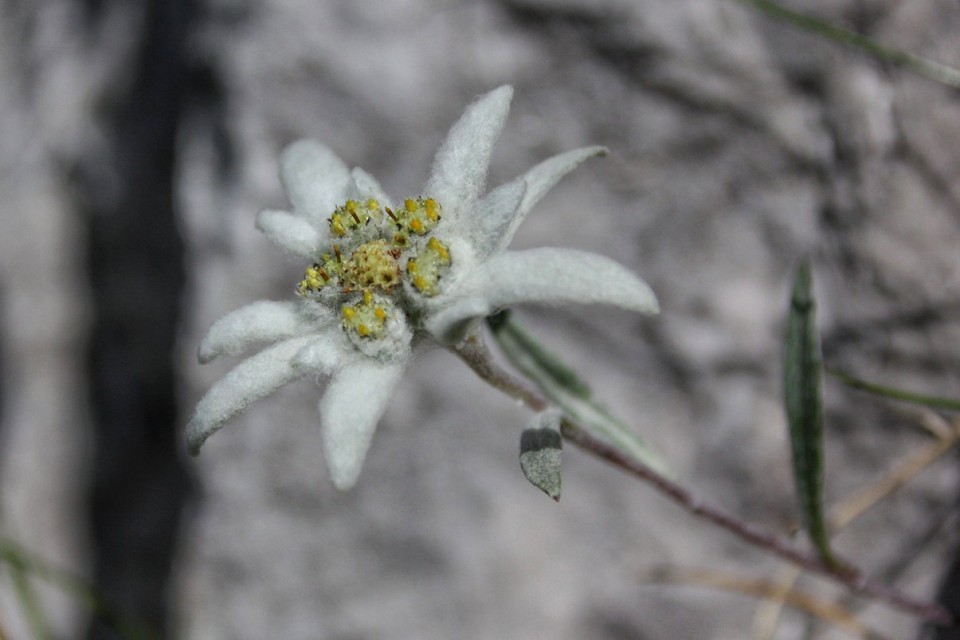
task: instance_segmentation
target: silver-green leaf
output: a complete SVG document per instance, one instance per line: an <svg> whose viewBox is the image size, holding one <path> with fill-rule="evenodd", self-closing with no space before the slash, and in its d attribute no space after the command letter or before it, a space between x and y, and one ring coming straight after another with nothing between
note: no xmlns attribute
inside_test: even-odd
<svg viewBox="0 0 960 640"><path fill-rule="evenodd" d="M520 466L528 481L556 501L560 499L561 491L562 438L559 429L561 416L557 412L545 412L537 416L532 424L522 432L520 446Z"/></svg>

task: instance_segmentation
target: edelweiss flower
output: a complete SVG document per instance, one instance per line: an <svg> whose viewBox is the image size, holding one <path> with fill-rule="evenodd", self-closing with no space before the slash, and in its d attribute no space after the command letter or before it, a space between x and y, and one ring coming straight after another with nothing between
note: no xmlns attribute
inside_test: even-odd
<svg viewBox="0 0 960 640"><path fill-rule="evenodd" d="M319 406L325 454L334 485L345 490L355 483L374 432L394 388L410 359L413 346L425 340L448 346L463 338L477 320L498 309L521 303L605 303L645 313L657 312L656 297L644 282L607 257L573 250L546 248L510 252L504 250L527 213L558 180L587 159L605 152L600 146L563 153L536 166L523 175L481 197L492 149L508 111L513 89L505 86L486 94L469 106L439 149L421 195L392 204L375 179L361 169L350 170L329 149L311 140L294 143L281 156L281 179L294 211L263 211L256 226L281 248L310 262L297 289L298 300L283 302L260 301L236 310L217 321L200 344L199 359L203 364L223 354L237 355L263 343L273 343L234 368L202 397L188 426L188 444L195 455L208 437L252 403L294 380L307 376L331 376Z"/></svg>

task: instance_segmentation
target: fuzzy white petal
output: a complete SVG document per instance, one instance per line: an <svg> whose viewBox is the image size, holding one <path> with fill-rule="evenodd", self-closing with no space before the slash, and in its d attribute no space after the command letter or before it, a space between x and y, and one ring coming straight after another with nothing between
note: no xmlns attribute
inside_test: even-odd
<svg viewBox="0 0 960 640"><path fill-rule="evenodd" d="M290 339L267 348L239 364L213 385L200 401L191 420L187 426L187 439L191 453L198 454L202 444L225 423L247 408L250 404L272 393L286 384L302 376L303 372L293 366L292 359L300 350L316 338L312 335Z"/></svg>
<svg viewBox="0 0 960 640"><path fill-rule="evenodd" d="M365 200L369 198L373 198L379 201L380 205L384 207L392 207L391 202L378 181L371 174L358 167L351 170L351 176L353 183L354 197L361 200Z"/></svg>
<svg viewBox="0 0 960 640"><path fill-rule="evenodd" d="M285 211L265 210L258 214L256 220L256 227L262 232L276 245L284 251L309 259L316 259L318 248L325 239L315 226L303 218Z"/></svg>
<svg viewBox="0 0 960 640"><path fill-rule="evenodd" d="M655 295L645 282L621 265L601 255L569 249L541 248L501 254L490 259L474 272L465 287L466 296L485 299L493 309L521 303L604 303L644 313L657 313L659 309Z"/></svg>
<svg viewBox="0 0 960 640"><path fill-rule="evenodd" d="M377 425L385 410L387 402L406 365L406 360L395 364L382 364L370 359L359 359L354 363L343 367L332 379L320 403L320 408L325 455L332 480L338 489L345 490L353 486L357 479Z"/></svg>
<svg viewBox="0 0 960 640"><path fill-rule="evenodd" d="M520 179L526 183L527 187L522 201L497 243L496 249L502 250L508 246L516 232L528 213L559 180L590 158L606 154L607 148L600 146L593 146L575 150L554 156L538 164L526 172Z"/></svg>
<svg viewBox="0 0 960 640"><path fill-rule="evenodd" d="M344 198L350 183L349 169L328 147L312 140L300 140L287 147L283 152L280 160L281 168L281 179L285 190L297 214L303 215L319 228L324 220Z"/></svg>
<svg viewBox="0 0 960 640"><path fill-rule="evenodd" d="M503 86L486 94L470 105L451 129L435 157L430 177L424 188L423 194L437 199L443 206L447 215L455 216L476 199L483 190L493 146L503 127L508 111L513 92L511 86Z"/></svg>
<svg viewBox="0 0 960 640"><path fill-rule="evenodd" d="M211 327L201 342L198 351L198 359L203 365L222 355L239 355L256 345L302 335L312 330L312 323L298 311L298 303L292 302L258 301L235 310L218 319Z"/></svg>
<svg viewBox="0 0 960 640"><path fill-rule="evenodd" d="M465 338L473 319L485 317L491 314L493 310L486 300L478 298L470 298L458 302L447 308L427 318L425 322L425 328L434 338L443 344L453 345Z"/></svg>
<svg viewBox="0 0 960 640"><path fill-rule="evenodd" d="M293 367L305 373L327 375L336 369L342 362L348 346L338 339L340 330L335 328L330 334L321 337L308 344L298 351L292 361Z"/></svg>
<svg viewBox="0 0 960 640"><path fill-rule="evenodd" d="M463 223L469 225L467 233L478 257L482 259L500 247L501 240L511 227L525 196L527 185L523 179L518 179L505 184L490 192L478 203L475 209Z"/></svg>

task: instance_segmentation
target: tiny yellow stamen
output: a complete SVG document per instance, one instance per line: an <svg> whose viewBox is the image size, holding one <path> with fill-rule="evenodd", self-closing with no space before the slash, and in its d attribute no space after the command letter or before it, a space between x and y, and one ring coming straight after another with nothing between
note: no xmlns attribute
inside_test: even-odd
<svg viewBox="0 0 960 640"><path fill-rule="evenodd" d="M372 303L373 296L371 292L368 290L364 290L363 293L363 303L368 305Z"/></svg>
<svg viewBox="0 0 960 640"><path fill-rule="evenodd" d="M352 307L344 306L342 309L342 314L346 320L352 320L356 317L357 313L356 309Z"/></svg>
<svg viewBox="0 0 960 640"><path fill-rule="evenodd" d="M416 201L412 199L405 199L404 204L405 210L409 213L416 211L417 207Z"/></svg>
<svg viewBox="0 0 960 640"><path fill-rule="evenodd" d="M414 233L421 234L424 232L424 228L423 224L419 219L413 218L410 222L409 226Z"/></svg>
<svg viewBox="0 0 960 640"><path fill-rule="evenodd" d="M366 337L370 335L370 330L368 326L364 324L359 324L357 327L357 333L362 337Z"/></svg>
<svg viewBox="0 0 960 640"><path fill-rule="evenodd" d="M414 278L413 283L417 290L421 292L428 288L428 283L425 277L421 275L419 275Z"/></svg>
<svg viewBox="0 0 960 640"><path fill-rule="evenodd" d="M430 221L435 222L439 219L439 215L438 206L437 202L433 198L428 198L425 203L425 208L427 217Z"/></svg>
<svg viewBox="0 0 960 640"><path fill-rule="evenodd" d="M387 315L386 311L382 307L378 307L374 309L374 314L377 319L382 321L386 319Z"/></svg>

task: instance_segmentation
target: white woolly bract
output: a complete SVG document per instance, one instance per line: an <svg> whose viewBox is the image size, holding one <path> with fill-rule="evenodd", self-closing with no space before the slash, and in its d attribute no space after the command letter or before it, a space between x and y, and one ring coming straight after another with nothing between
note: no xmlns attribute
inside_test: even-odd
<svg viewBox="0 0 960 640"><path fill-rule="evenodd" d="M657 313L659 309L655 295L646 283L621 265L603 256L577 250L550 248L540 248L522 251L509 252L492 257L472 273L469 281L464 286L466 297L484 299L495 309L522 303L602 303L644 313Z"/></svg>
<svg viewBox="0 0 960 640"><path fill-rule="evenodd" d="M282 250L309 260L315 259L320 246L326 239L328 234L322 233L310 222L304 218L285 211L265 210L258 214L256 220L256 227Z"/></svg>
<svg viewBox="0 0 960 640"><path fill-rule="evenodd" d="M517 304L604 303L644 313L657 312L656 296L642 280L608 258L579 251L547 248L516 252L504 252L528 212L560 179L587 159L606 152L602 147L586 147L552 157L481 198L494 144L504 125L513 91L505 85L476 99L455 123L435 155L431 174L419 196L434 199L443 209L435 228L403 231L402 240L410 243L392 253L403 285L372 292L384 298L384 309L390 310L382 331L361 333L347 325L343 310L360 287L366 295L371 289L337 281L320 287L304 286L299 302L256 302L217 320L200 345L199 356L203 363L223 354L237 355L264 343L275 343L235 367L203 396L188 427L188 441L193 452L228 420L254 401L303 376L333 376L320 404L325 453L335 486L343 490L355 484L374 432L394 387L410 358L414 337L427 335L445 346L461 341L478 320L501 308ZM389 220L357 221L351 238L343 227L331 232L331 214L348 199L376 199L381 207L394 207L375 178L360 168L350 169L327 147L310 139L291 144L281 155L281 179L293 211L263 211L257 218L257 227L280 248L319 266L342 250L347 261L361 243L395 241L384 233ZM440 242L449 262L433 263L433 286L420 290L403 274L412 259L428 250L430 242ZM401 232L403 224L394 217L395 232ZM338 236L346 242L334 251Z"/></svg>
<svg viewBox="0 0 960 640"><path fill-rule="evenodd" d="M345 490L353 486L357 480L374 432L395 386L403 372L406 363L382 364L372 360L362 359L353 364L346 366L334 375L319 405L325 455L332 480L338 489Z"/></svg>
<svg viewBox="0 0 960 640"><path fill-rule="evenodd" d="M235 310L222 317L213 324L201 342L198 352L198 358L201 363L207 363L221 355L240 355L255 346L305 334L315 329L317 319L308 317L300 313L299 303L295 302L258 301Z"/></svg>
<svg viewBox="0 0 960 640"><path fill-rule="evenodd" d="M293 366L293 358L299 351L317 338L312 335L289 339L267 348L240 363L213 385L200 401L187 427L187 441L192 454L197 454L205 440L252 403L272 393L289 382L302 376L304 372Z"/></svg>
<svg viewBox="0 0 960 640"><path fill-rule="evenodd" d="M319 229L326 223L326 219L335 206L341 203L351 182L347 166L326 146L312 140L301 140L290 145L285 149L281 157L281 178L286 194L294 208L294 213L303 216Z"/></svg>
<svg viewBox="0 0 960 640"><path fill-rule="evenodd" d="M453 126L436 154L430 176L422 192L440 201L449 216L457 217L468 213L467 208L478 198L484 187L493 146L501 131L508 113L513 91L511 86L503 86L482 96L467 108L462 116Z"/></svg>

